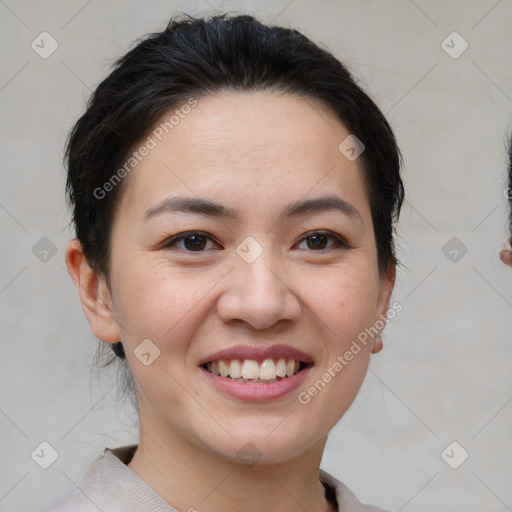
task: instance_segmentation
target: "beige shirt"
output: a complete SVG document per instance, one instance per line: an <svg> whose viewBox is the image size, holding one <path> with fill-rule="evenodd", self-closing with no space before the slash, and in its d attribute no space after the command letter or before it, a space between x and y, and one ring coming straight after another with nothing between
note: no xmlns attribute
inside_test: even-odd
<svg viewBox="0 0 512 512"><path fill-rule="evenodd" d="M42 512L178 512L170 505L127 466L139 445L130 445L114 449L106 448L103 454L90 465L86 473L82 486L70 492L41 511ZM332 501L338 508L339 512L387 512L382 509L360 503L352 492L343 484L322 470L320 470L320 479L326 490L326 497ZM193 503L187 512L194 512Z"/></svg>

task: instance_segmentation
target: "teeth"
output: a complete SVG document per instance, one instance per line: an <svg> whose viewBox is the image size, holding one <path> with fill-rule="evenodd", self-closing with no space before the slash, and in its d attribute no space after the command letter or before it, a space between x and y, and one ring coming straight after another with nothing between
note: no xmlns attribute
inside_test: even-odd
<svg viewBox="0 0 512 512"><path fill-rule="evenodd" d="M226 364L226 362L222 360L221 359L218 363L219 372L220 376L225 377L227 377L229 374L229 370L230 368L228 364Z"/></svg>
<svg viewBox="0 0 512 512"><path fill-rule="evenodd" d="M287 360L280 358L276 360L271 358L267 358L261 363L255 360L246 359L241 361L236 359L230 360L222 360L206 363L205 368L215 375L240 381L249 381L253 382L258 381L271 382L275 382L283 378L291 377L297 373L304 367L304 363L297 362L293 359Z"/></svg>
<svg viewBox="0 0 512 512"><path fill-rule="evenodd" d="M240 378L242 375L242 368L239 360L231 360L229 372L229 375L234 379Z"/></svg>
<svg viewBox="0 0 512 512"><path fill-rule="evenodd" d="M277 375L276 370L276 365L272 359L266 359L261 365L259 369L259 378L263 380L275 380Z"/></svg>
<svg viewBox="0 0 512 512"><path fill-rule="evenodd" d="M242 368L242 378L254 380L260 378L260 371L259 366L257 362L253 360L244 360ZM230 371L231 376L235 378L231 373Z"/></svg>
<svg viewBox="0 0 512 512"><path fill-rule="evenodd" d="M289 377L293 376L295 369L295 362L294 360L290 360L287 362L286 369L286 373L287 377Z"/></svg>
<svg viewBox="0 0 512 512"><path fill-rule="evenodd" d="M279 359L278 359L276 371L277 376L282 377L282 378L286 376L286 369L287 367L285 359L281 358Z"/></svg>

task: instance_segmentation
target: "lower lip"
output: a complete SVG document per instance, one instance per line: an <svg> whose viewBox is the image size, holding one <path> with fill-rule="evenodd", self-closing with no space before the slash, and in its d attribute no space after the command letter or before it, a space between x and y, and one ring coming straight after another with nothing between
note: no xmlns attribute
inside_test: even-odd
<svg viewBox="0 0 512 512"><path fill-rule="evenodd" d="M200 366L199 369L206 378L219 390L234 397L245 401L256 402L277 399L286 395L300 386L311 368L309 366L295 375L273 383L250 383L240 382L227 378L214 375Z"/></svg>

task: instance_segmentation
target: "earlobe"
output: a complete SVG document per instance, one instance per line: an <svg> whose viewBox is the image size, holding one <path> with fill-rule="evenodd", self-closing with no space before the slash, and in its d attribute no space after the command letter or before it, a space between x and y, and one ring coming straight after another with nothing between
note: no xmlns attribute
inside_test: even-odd
<svg viewBox="0 0 512 512"><path fill-rule="evenodd" d="M379 332L374 338L371 353L375 354L379 352L383 349L383 344L381 335Z"/></svg>
<svg viewBox="0 0 512 512"><path fill-rule="evenodd" d="M90 266L83 252L81 244L78 239L73 239L69 243L66 249L65 256L66 264L69 273L77 289L83 310L89 322L92 331L96 337L106 342L112 343L117 342L121 339L118 327L114 315L110 294L104 277L98 275Z"/></svg>
<svg viewBox="0 0 512 512"><path fill-rule="evenodd" d="M377 317L375 322L375 326L379 332L374 338L372 349L372 353L378 353L383 349L382 332L385 326L387 319L387 313L389 309L390 299L394 286L396 275L396 266L394 263L390 263L386 272L380 276L379 293L377 307Z"/></svg>

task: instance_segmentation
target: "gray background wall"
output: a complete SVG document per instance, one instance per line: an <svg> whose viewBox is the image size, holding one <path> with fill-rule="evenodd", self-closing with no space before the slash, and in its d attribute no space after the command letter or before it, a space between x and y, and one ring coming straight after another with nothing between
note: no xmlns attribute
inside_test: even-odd
<svg viewBox="0 0 512 512"><path fill-rule="evenodd" d="M90 371L96 346L64 264L64 248L71 235L63 191L65 176L61 162L65 134L84 107L84 100L134 39L148 32L160 30L175 10L202 15L218 10L254 13L264 20L293 26L327 47L356 73L391 121L403 153L407 200L400 225L399 256L403 263L393 298L403 303L403 311L385 328L385 350L374 357L365 383L354 405L331 433L322 466L350 486L363 501L405 512L483 510L488 512L512 510L512 372L512 271L501 264L497 253L506 236L505 135L512 129L512 0L442 1L431 0L343 1L127 1L74 0L66 2L0 0L1 71L0 75L1 149L0 217L2 240L0 259L1 376L0 409L0 511L34 511L80 484L87 466L106 446L113 447L137 441L133 412L117 400L114 376ZM30 456L44 440L58 451L58 459L45 471ZM43 59L30 45L45 30L59 43L55 52ZM47 35L46 40L40 54L52 49ZM466 450L470 457L457 469L453 469L462 459ZM453 440L459 444L453 449L441 454ZM443 249L452 236L456 245Z"/></svg>

